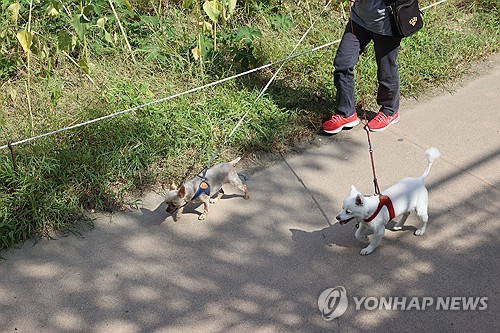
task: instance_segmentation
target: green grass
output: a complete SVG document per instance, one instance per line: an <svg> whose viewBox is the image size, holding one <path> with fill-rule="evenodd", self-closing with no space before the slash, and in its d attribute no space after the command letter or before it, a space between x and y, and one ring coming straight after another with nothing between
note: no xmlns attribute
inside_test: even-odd
<svg viewBox="0 0 500 333"><path fill-rule="evenodd" d="M286 2L280 7L277 1L255 1L239 6L234 20L220 31L221 40L218 51L207 54L206 62L202 65L191 56L191 49L197 45L200 31L197 22L201 13L194 10L180 10L175 1L169 11L144 5L136 7L137 14L126 13L126 8L118 8L134 52L135 62L130 56L112 16L102 6L102 15L110 16L105 28L118 39L116 43L107 42L101 29L88 26L85 44L80 40L69 56L78 61L87 51L93 84L87 75L56 47L58 28L74 33L68 21L62 18L47 20L43 6L35 12L33 25L37 30L38 46L47 48L50 52L33 54L30 65L30 90L26 90L28 69L25 55L14 34L26 25L27 9L21 9L19 23L8 22L8 14L3 8L0 16L5 28L0 36L2 52L0 58L0 143L21 139L119 111L198 86L242 71L241 63L232 61L235 55L244 51L245 42L230 34L243 27L258 28L263 35L252 42L252 54L261 65L285 57L310 24L309 12L313 16L323 8L311 2L310 12L303 3ZM277 67L152 106L15 147L18 170L14 170L9 151L0 151L0 250L19 241L69 227L89 209L113 211L156 184L170 180L181 181L198 172L224 140L270 78ZM323 118L334 110L333 61L335 46L290 61L267 92L256 104L241 127L221 153L220 160L259 151L275 152L285 150L288 144L301 137L310 138L316 134ZM499 43L498 7L495 1L451 1L425 13L426 29L403 41L399 60L403 97L418 96L435 87L465 75L472 61L498 51ZM344 24L339 6L327 12L301 46L300 51L340 38ZM362 79L368 107L375 110L376 70L371 45L357 67ZM432 1L421 1L422 7ZM32 108L29 113L28 97Z"/></svg>

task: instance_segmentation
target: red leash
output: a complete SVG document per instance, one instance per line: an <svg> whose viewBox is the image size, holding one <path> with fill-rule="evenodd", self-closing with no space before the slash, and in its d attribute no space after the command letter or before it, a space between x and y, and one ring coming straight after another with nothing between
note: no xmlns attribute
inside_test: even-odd
<svg viewBox="0 0 500 333"><path fill-rule="evenodd" d="M373 152L370 135L370 132L367 125L368 123L364 99L364 93L362 83L360 76L359 71L356 70L356 78L358 82L360 88L361 96L361 106L363 113L364 123L364 127L363 127L367 134L368 143L370 156L373 175L373 180L375 192L376 196L380 194L380 190L377 179L376 174L374 159ZM351 3L352 2L348 1L349 5L349 13L350 19L351 31L354 37L354 29L351 12Z"/></svg>

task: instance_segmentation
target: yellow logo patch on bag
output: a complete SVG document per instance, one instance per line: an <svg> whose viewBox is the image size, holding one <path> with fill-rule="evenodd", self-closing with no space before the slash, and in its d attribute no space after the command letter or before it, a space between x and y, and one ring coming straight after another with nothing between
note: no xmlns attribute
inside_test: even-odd
<svg viewBox="0 0 500 333"><path fill-rule="evenodd" d="M409 20L409 24L413 26L415 26L416 22L417 24L418 19L417 17L413 17Z"/></svg>

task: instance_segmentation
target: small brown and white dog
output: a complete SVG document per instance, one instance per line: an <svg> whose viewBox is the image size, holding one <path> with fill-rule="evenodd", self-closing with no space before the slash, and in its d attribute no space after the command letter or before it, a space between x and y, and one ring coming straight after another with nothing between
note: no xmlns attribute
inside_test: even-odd
<svg viewBox="0 0 500 333"><path fill-rule="evenodd" d="M424 184L424 180L428 175L432 165L433 161L439 157L440 153L437 148L429 148L425 153L428 164L426 169L422 175L418 178L404 178L394 185L383 191L381 195L371 196L363 196L352 184L350 195L343 200L343 208L336 218L340 224L344 224L355 218L359 223L359 227L354 236L360 241L365 242L369 240L365 232L373 231L372 239L369 245L361 250L360 254L364 255L369 254L379 245L384 235L385 229L385 224L395 217L402 215L398 223L395 225L394 230L401 230L411 211L415 209L417 214L423 222L421 226L415 231L415 235L420 235L424 234L428 220L428 192Z"/></svg>
<svg viewBox="0 0 500 333"><path fill-rule="evenodd" d="M222 188L223 184L229 184L244 192L244 198L249 199L249 193L246 185L242 181L234 168L241 158L239 157L230 162L219 163L208 169L204 177L198 175L187 181L179 188L171 181L170 188L166 195L165 201L167 204L167 213L176 214L175 219L180 219L183 213L183 209L188 203L195 202L203 202L204 206L204 211L197 219L202 220L207 218L209 206L210 203L214 204L223 196L224 192ZM213 196L217 193L216 197Z"/></svg>

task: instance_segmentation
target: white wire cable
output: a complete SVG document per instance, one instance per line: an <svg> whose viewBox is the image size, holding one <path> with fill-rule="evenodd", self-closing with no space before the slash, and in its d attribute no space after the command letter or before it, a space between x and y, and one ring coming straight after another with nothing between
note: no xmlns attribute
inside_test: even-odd
<svg viewBox="0 0 500 333"><path fill-rule="evenodd" d="M317 51L335 44L339 43L341 39L339 39L305 51L301 52L262 66L213 82L184 91L167 97L151 101L144 104L140 105L114 113L100 117L87 121L70 126L45 133L10 143L11 144L0 146L0 150L18 145L66 131L80 127L110 118L112 118L123 114L157 104L188 94L232 80L275 65L281 63L280 69L274 74L277 74L281 69L285 62L310 53ZM421 11L434 7L448 0L442 0L422 8ZM304 35L291 53L292 54L312 27L312 26ZM323 8L323 12L330 3L332 0ZM272 83L275 77L275 75L268 84ZM233 130L230 135L234 134Z"/></svg>
<svg viewBox="0 0 500 333"><path fill-rule="evenodd" d="M448 0L443 0L439 1L430 5L420 8L421 11L423 11L427 9L431 8L447 1Z"/></svg>
<svg viewBox="0 0 500 333"><path fill-rule="evenodd" d="M217 150L207 164L205 168L208 168L216 158L222 149L223 149L237 129L238 128L257 102L263 95L282 69L286 62L284 60L271 78L263 88L257 97L244 114L227 137L221 146ZM333 0L330 0L324 7L316 19L306 31L299 40L294 47L287 58L290 58L306 37L312 29L318 20L329 6Z"/></svg>
<svg viewBox="0 0 500 333"><path fill-rule="evenodd" d="M210 87L223 83L227 81L247 75L275 65L281 63L291 60L309 53L317 51L335 44L339 43L341 39L339 39L308 50L290 56L267 64L229 77L187 90L161 99L155 100L127 109L111 114L100 117L84 122L35 136L14 142L11 142L11 146L22 144L34 140L83 126L97 122L106 119L114 117L149 106L157 104L188 94ZM8 147L8 145L2 145L0 149L4 149Z"/></svg>

